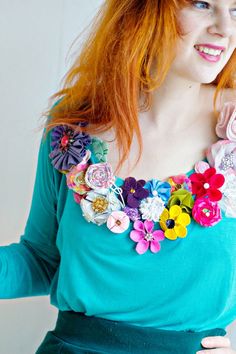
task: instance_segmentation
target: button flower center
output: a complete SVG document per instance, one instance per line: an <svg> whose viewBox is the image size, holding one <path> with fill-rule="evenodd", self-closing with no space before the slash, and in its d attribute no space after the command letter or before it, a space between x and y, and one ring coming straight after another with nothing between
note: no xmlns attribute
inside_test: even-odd
<svg viewBox="0 0 236 354"><path fill-rule="evenodd" d="M166 221L166 225L168 229L173 229L175 225L175 221L172 219L167 219Z"/></svg>
<svg viewBox="0 0 236 354"><path fill-rule="evenodd" d="M108 202L105 198L101 197L97 197L97 199L96 197L92 203L92 209L95 211L93 212L101 213L105 212L107 210L108 206Z"/></svg>
<svg viewBox="0 0 236 354"><path fill-rule="evenodd" d="M61 145L63 148L67 147L67 146L69 142L69 136L68 135L64 135L61 140Z"/></svg>
<svg viewBox="0 0 236 354"><path fill-rule="evenodd" d="M210 186L209 183L204 183L204 187L205 189L209 189Z"/></svg>
<svg viewBox="0 0 236 354"><path fill-rule="evenodd" d="M130 193L133 193L131 194L135 193L135 189L133 188L131 188L130 191Z"/></svg>

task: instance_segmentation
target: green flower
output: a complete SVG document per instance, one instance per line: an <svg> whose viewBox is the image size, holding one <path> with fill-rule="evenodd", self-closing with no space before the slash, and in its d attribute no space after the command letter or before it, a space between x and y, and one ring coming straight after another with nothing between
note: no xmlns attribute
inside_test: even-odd
<svg viewBox="0 0 236 354"><path fill-rule="evenodd" d="M188 191L184 189L179 189L171 194L171 197L169 198L167 206L168 206L169 209L172 206L176 205L180 206L183 211L189 214L190 214L194 204L194 200L192 194Z"/></svg>
<svg viewBox="0 0 236 354"><path fill-rule="evenodd" d="M94 137L93 139L92 137L92 147L94 155L95 155L99 162L106 162L107 160L108 148L108 144L104 141L98 138Z"/></svg>

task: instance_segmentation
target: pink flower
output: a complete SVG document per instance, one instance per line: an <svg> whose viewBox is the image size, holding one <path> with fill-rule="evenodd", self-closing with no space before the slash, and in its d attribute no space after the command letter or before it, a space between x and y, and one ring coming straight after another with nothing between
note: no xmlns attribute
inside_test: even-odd
<svg viewBox="0 0 236 354"><path fill-rule="evenodd" d="M183 174L179 174L181 175L170 176L167 181L171 186L171 193L172 193L180 189L184 189L190 191L190 193L192 189L191 184L191 182L187 175Z"/></svg>
<svg viewBox="0 0 236 354"><path fill-rule="evenodd" d="M192 212L193 217L197 223L198 223L202 226L207 227L212 226L216 224L222 219L221 212L221 211L217 202L213 202L208 199L210 198L197 198L195 202L193 207Z"/></svg>
<svg viewBox="0 0 236 354"><path fill-rule="evenodd" d="M220 140L210 146L207 150L207 158L211 166L213 167L219 172L225 175L226 174L231 173L236 174L236 142L234 142L227 140Z"/></svg>
<svg viewBox="0 0 236 354"><path fill-rule="evenodd" d="M112 168L110 164L105 162L106 163L101 163L91 164L88 168L86 172L85 179L86 184L89 186L93 189L97 189L101 188L106 189L110 187L114 184L115 178L112 172Z"/></svg>
<svg viewBox="0 0 236 354"><path fill-rule="evenodd" d="M212 166L208 165L210 164L204 161L198 161L197 163L196 161L194 168L197 173L204 173L207 169L211 167Z"/></svg>
<svg viewBox="0 0 236 354"><path fill-rule="evenodd" d="M122 211L113 211L110 215L107 220L107 226L111 232L112 231L114 233L122 233L127 230L130 224L130 220L128 216Z"/></svg>
<svg viewBox="0 0 236 354"><path fill-rule="evenodd" d="M226 102L223 106L223 107L218 118L218 121L216 125L216 134L221 138L230 140L236 142L236 102Z"/></svg>
<svg viewBox="0 0 236 354"><path fill-rule="evenodd" d="M85 174L87 169L89 165L87 163L81 162L72 168L71 171L66 174L67 184L68 188L72 189L75 192L82 195L89 191L91 191L90 190L89 186L85 183Z"/></svg>
<svg viewBox="0 0 236 354"><path fill-rule="evenodd" d="M137 243L136 249L137 253L141 254L145 253L148 249L150 246L150 250L154 253L159 252L161 248L159 241L161 241L165 239L164 232L161 230L157 230L153 231L154 227L154 222L152 221L146 220L143 222L137 219L134 223L134 228L135 230L130 231L130 238Z"/></svg>

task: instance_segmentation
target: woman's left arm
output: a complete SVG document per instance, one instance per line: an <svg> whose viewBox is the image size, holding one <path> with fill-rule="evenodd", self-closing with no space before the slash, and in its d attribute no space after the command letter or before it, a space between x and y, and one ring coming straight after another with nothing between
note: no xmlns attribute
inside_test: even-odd
<svg viewBox="0 0 236 354"><path fill-rule="evenodd" d="M202 339L201 343L204 348L208 348L203 350L198 351L196 354L236 354L236 352L235 350L231 348L231 343L229 338L222 336L213 336L209 337L206 337ZM209 348L215 348L213 349L208 349Z"/></svg>

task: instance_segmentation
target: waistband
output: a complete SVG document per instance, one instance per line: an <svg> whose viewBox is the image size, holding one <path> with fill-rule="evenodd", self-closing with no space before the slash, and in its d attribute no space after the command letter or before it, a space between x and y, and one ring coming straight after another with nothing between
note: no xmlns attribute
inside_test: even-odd
<svg viewBox="0 0 236 354"><path fill-rule="evenodd" d="M148 353L163 354L194 354L199 350L204 349L201 345L201 341L204 337L211 336L224 336L227 332L222 328L217 328L206 330L200 332L186 331L177 331L158 329L151 327L144 327L131 324L126 322L109 320L93 316L87 316L83 313L70 311L59 311L55 328L53 332L59 337L72 344L92 350L96 353L122 354L127 353L144 354Z"/></svg>

